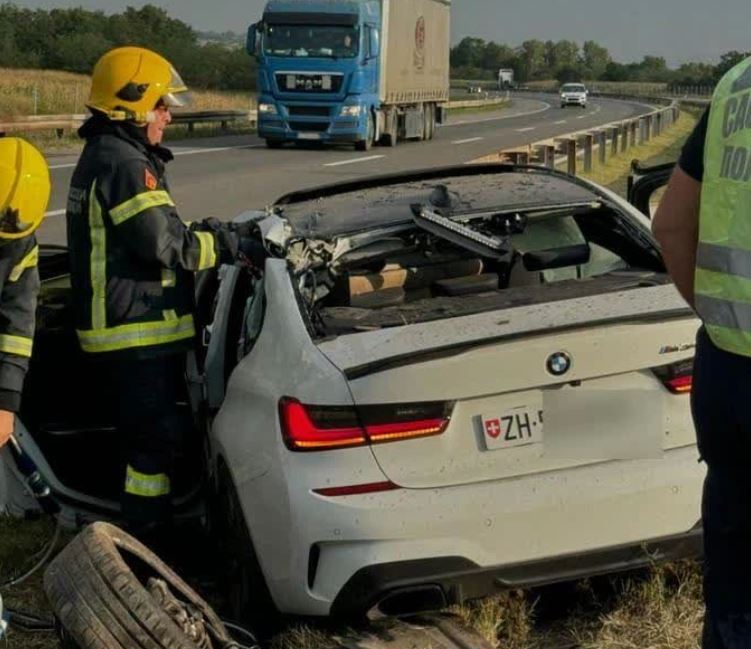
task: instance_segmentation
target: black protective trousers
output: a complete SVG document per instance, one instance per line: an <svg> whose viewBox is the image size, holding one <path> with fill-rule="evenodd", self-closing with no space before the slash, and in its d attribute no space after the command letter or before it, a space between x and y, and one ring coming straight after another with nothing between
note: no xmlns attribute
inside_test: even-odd
<svg viewBox="0 0 751 649"><path fill-rule="evenodd" d="M703 640L704 649L751 649L751 358L726 352L716 347L703 328L698 333L692 397L692 408L699 449L708 469L703 495L702 512L704 532L704 589L706 612Z"/></svg>
<svg viewBox="0 0 751 649"><path fill-rule="evenodd" d="M124 456L124 464L138 472L149 476L165 474L174 485L175 469L184 452L185 421L181 414L178 402L185 398L185 354L175 354L154 358L120 360L115 363L118 405L117 429ZM171 521L171 493L146 497L127 492L124 487L122 498L123 515L126 526L136 534L155 526L168 525Z"/></svg>

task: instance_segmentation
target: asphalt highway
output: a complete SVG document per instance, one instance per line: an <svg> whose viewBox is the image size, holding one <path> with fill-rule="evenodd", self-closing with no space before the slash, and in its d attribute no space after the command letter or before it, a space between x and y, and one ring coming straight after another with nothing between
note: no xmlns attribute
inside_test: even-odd
<svg viewBox="0 0 751 649"><path fill-rule="evenodd" d="M396 148L376 147L365 153L346 148L298 148L290 145L280 150L268 150L256 135L233 136L166 142L176 155L167 172L172 195L184 220L198 220L211 216L227 220L248 209L263 208L288 191L354 178L394 172L464 163L500 150L626 119L649 112L651 107L640 103L603 99L591 99L587 109L573 108L561 109L554 95L525 95L513 98L512 106L500 112L457 113L439 131L431 142L400 142ZM65 244L65 226L64 209L69 183L77 158L76 154L49 155L53 186L48 217L37 235L41 243Z"/></svg>

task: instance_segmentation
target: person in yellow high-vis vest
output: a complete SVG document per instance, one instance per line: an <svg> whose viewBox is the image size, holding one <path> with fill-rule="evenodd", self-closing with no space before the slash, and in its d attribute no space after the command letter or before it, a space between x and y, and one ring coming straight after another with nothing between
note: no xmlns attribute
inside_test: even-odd
<svg viewBox="0 0 751 649"><path fill-rule="evenodd" d="M694 309L703 323L698 334L693 382L692 409L700 454L707 467L702 509L705 557L704 591L707 611L702 645L705 649L751 647L751 214L751 57L733 68L718 84L710 106L687 142L653 221L653 232L661 245L666 265L679 291Z"/></svg>
<svg viewBox="0 0 751 649"><path fill-rule="evenodd" d="M39 250L34 233L43 220L51 191L48 167L42 155L34 146L19 138L0 138L0 448L6 444L14 431L15 413L19 410L23 386L32 351L35 323L35 313L40 282L37 268Z"/></svg>

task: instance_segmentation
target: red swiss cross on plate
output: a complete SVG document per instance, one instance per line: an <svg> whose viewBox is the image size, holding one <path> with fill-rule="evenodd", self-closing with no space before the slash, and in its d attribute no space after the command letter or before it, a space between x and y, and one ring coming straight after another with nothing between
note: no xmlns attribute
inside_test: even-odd
<svg viewBox="0 0 751 649"><path fill-rule="evenodd" d="M502 431L501 422L499 419L493 419L489 420L484 420L484 426L485 432L490 438L496 439L500 436Z"/></svg>

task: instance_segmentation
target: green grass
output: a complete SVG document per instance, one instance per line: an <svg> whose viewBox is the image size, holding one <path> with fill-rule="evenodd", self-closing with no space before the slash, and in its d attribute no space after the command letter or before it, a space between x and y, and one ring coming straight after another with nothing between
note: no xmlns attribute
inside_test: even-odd
<svg viewBox="0 0 751 649"><path fill-rule="evenodd" d="M0 516L0 582L4 582L21 574L33 565L35 555L45 547L53 535L54 526L49 520L23 521ZM21 585L2 591L5 607L14 608L45 617L51 616L42 587L42 570ZM7 649L55 649L59 646L55 634L43 632L26 633L13 627L10 631L7 640Z"/></svg>
<svg viewBox="0 0 751 649"><path fill-rule="evenodd" d="M453 115L461 115L477 113L484 113L502 111L508 109L513 105L513 101L509 100L491 105L462 108L453 108L448 111L449 117ZM465 100L456 100L460 102Z"/></svg>

